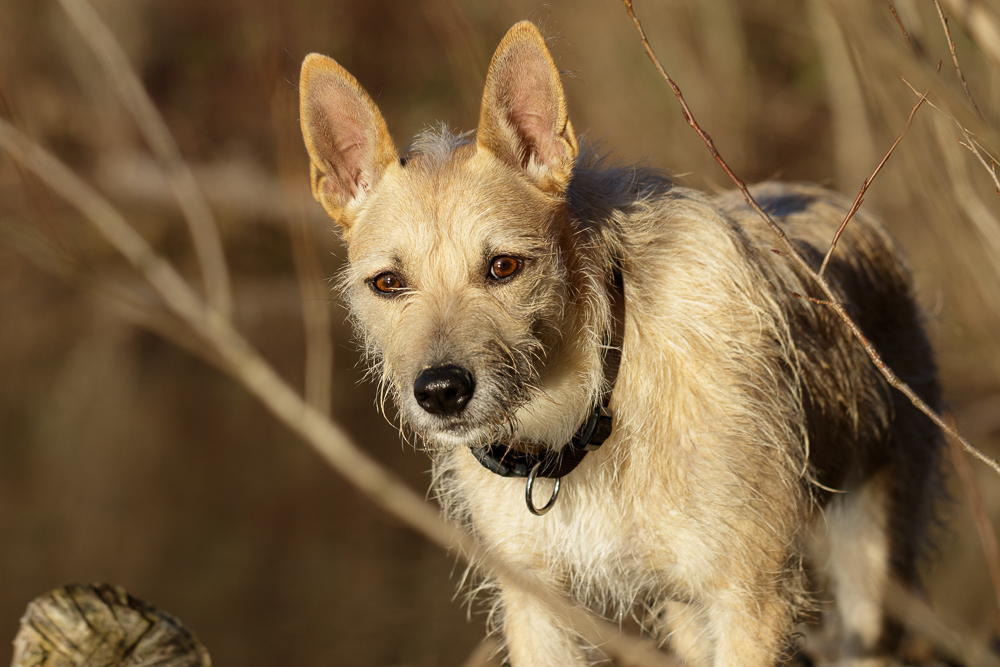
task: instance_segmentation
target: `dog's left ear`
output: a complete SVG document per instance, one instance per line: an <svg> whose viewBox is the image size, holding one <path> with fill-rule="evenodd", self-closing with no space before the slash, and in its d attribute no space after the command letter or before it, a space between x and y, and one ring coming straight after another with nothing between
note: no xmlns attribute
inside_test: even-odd
<svg viewBox="0 0 1000 667"><path fill-rule="evenodd" d="M498 158L523 171L545 191L562 192L569 183L578 149L576 138L567 115L565 99L559 73L541 35L535 25L523 20L511 28L502 41L492 59L486 81L477 136L478 148L487 150Z"/></svg>

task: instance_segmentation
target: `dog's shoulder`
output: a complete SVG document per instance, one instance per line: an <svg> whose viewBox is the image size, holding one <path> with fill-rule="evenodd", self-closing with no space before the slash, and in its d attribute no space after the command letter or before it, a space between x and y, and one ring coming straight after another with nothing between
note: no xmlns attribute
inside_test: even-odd
<svg viewBox="0 0 1000 667"><path fill-rule="evenodd" d="M592 145L582 144L580 154L574 167L572 179L566 192L567 203L578 219L595 220L608 215L615 211L629 212L638 204L652 202L668 198L676 189L673 179L664 171L648 166L618 162L609 154Z"/></svg>

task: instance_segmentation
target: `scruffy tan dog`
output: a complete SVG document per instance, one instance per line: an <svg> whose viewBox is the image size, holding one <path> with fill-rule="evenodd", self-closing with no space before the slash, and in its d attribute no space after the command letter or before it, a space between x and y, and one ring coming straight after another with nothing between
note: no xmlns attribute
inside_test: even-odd
<svg viewBox="0 0 1000 667"><path fill-rule="evenodd" d="M579 147L567 114L558 71L536 27L523 21L509 31L492 59L475 136L433 130L417 137L407 157L400 159L378 108L353 77L331 59L313 53L302 64L300 120L311 161L313 194L340 227L350 252L343 288L373 363L407 426L420 435L434 459L439 496L449 514L467 523L491 550L605 614L645 608L676 650L691 664L770 666L787 658L795 623L819 601L836 600L830 623L840 628L844 659L875 658L891 653L900 633L882 611L888 578L918 587L917 568L940 489L940 437L927 419L889 388L830 308L797 296L819 293L775 247L775 237L735 194L708 199L649 169L608 167ZM890 365L934 407L940 403L935 367L899 251L877 223L862 212L851 222L826 273L840 297ZM551 618L532 596L497 582L510 664L560 667L589 664L589 648ZM753 192L817 266L847 208L838 196L818 188L768 183Z"/></svg>

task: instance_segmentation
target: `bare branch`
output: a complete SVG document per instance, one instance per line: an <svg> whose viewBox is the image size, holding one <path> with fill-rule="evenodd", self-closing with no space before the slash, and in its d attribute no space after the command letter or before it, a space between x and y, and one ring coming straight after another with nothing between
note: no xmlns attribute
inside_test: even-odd
<svg viewBox="0 0 1000 667"><path fill-rule="evenodd" d="M965 454L954 441L950 441L950 452L952 460L970 504L970 508L977 530L991 579L998 608L1000 608L1000 546L998 546L997 536L986 508L976 479L975 472Z"/></svg>
<svg viewBox="0 0 1000 667"><path fill-rule="evenodd" d="M166 300L169 306L196 331L200 332L208 328L207 318L200 298L171 266L156 254L141 235L133 229L112 205L58 160L4 120L0 119L0 145L20 164L33 172L45 183L75 206L93 223L95 227L151 284Z"/></svg>
<svg viewBox="0 0 1000 667"><path fill-rule="evenodd" d="M910 128L914 116L916 112L926 99L926 91L912 109L902 130L883 158L869 177L865 179L859 192L852 206L835 234L828 251L817 273L819 277L823 275L840 238L848 223L858 210L871 183L885 164L896 147Z"/></svg>
<svg viewBox="0 0 1000 667"><path fill-rule="evenodd" d="M936 118L935 130L944 158L945 166L957 201L985 243L992 247L993 252L986 253L998 275L1000 275L1000 225L971 185L970 176L965 163L949 143L953 138L944 126L942 118ZM974 472L961 449L951 440L950 445L951 458L958 472L975 521L982 549L988 565L997 601L1000 606L1000 548L984 507ZM972 152L990 175L1000 192L1000 183L995 172L982 156L978 144L969 131L956 120L928 99L929 105L958 128L965 140L957 142ZM919 95L915 88L903 79L914 93ZM954 422L953 416L949 421Z"/></svg>
<svg viewBox="0 0 1000 667"><path fill-rule="evenodd" d="M979 161L990 176L999 194L1000 194L1000 179L996 173L995 166L998 161L987 153L991 159L991 163L987 163L982 154L983 150L979 142L975 139L970 130L964 126L953 116L939 106L928 99L927 104L932 108L936 110L951 121L963 136L965 141L960 143L974 154ZM921 94L904 78L901 79L911 90L916 95L926 97L926 93Z"/></svg>
<svg viewBox="0 0 1000 667"><path fill-rule="evenodd" d="M792 291L791 293L793 297L806 300L819 305L830 306L833 304L828 301L819 299L809 296L800 294L796 292Z"/></svg>
<svg viewBox="0 0 1000 667"><path fill-rule="evenodd" d="M975 638L968 632L961 632L945 624L926 602L905 587L897 579L890 579L887 583L885 594L886 610L907 629L927 639L939 650L949 657L964 665L981 665L985 667L996 667L1000 661L985 643Z"/></svg>
<svg viewBox="0 0 1000 667"><path fill-rule="evenodd" d="M324 278L322 265L319 260L316 233L308 218L304 204L306 200L300 191L304 189L308 197L308 171L301 152L301 143L295 144L288 135L288 127L297 128L297 100L290 100L288 95L292 92L275 73L269 72L271 80L281 81L271 92L271 117L277 146L278 170L296 274L301 294L306 353L304 374L306 402L329 416L331 407L334 350L331 330L332 326L329 304L330 290Z"/></svg>
<svg viewBox="0 0 1000 667"><path fill-rule="evenodd" d="M989 210L970 183L964 162L956 156L945 142L950 141L951 137L946 138L936 125L938 139L945 158L945 166L948 171L955 199L973 225L980 238L992 249L986 255L997 276L1000 276L1000 223ZM973 154L991 178L999 195L1000 193L1000 180L993 166L997 162L990 156L991 163L987 163L983 154L984 150L971 132L956 119L928 99L927 103L955 126L965 141L957 142ZM921 95L909 82L903 79L905 84L917 95Z"/></svg>
<svg viewBox="0 0 1000 667"><path fill-rule="evenodd" d="M1000 68L1000 24L992 11L979 0L944 0L949 12L961 22L977 45L996 68Z"/></svg>
<svg viewBox="0 0 1000 667"><path fill-rule="evenodd" d="M147 283L131 284L125 280L115 280L97 276L35 230L35 226L10 217L0 217L0 242L22 255L41 269L51 274L96 300L126 322L157 334L193 356L200 358L216 368L223 369L222 362L211 348L159 302L149 291Z"/></svg>
<svg viewBox="0 0 1000 667"><path fill-rule="evenodd" d="M665 71L650 46L641 25L632 8L632 0L623 0L623 4L636 27L647 55L672 89L680 104L686 122L697 132L719 164L740 190L748 204L779 237L786 251L805 273L813 279L827 296L831 307L850 329L887 382L906 396L914 406L926 415L947 435L958 440L966 451L990 467L1000 476L1000 463L985 454L968 442L957 430L950 426L887 366L866 336L840 303L826 280L812 269L782 229L767 212L763 210L749 192L745 184L731 169L718 152L709 136L696 122L679 88Z"/></svg>
<svg viewBox="0 0 1000 667"><path fill-rule="evenodd" d="M958 60L954 42L951 36L948 24L948 18L944 13L938 0L933 1L943 28L949 47L954 66L959 80L962 85L968 99L979 118L982 119L983 117L971 94L971 92L965 79Z"/></svg>
<svg viewBox="0 0 1000 667"><path fill-rule="evenodd" d="M499 643L494 638L487 638L478 645L476 647L462 664L461 667L493 667L500 664L496 656L500 649Z"/></svg>
<svg viewBox="0 0 1000 667"><path fill-rule="evenodd" d="M891 0L887 0L890 10L897 22L903 35L905 41L911 52L916 53L913 45L901 19L898 14Z"/></svg>
<svg viewBox="0 0 1000 667"><path fill-rule="evenodd" d="M222 317L229 318L232 309L228 271L219 232L205 198L190 169L182 157L173 137L113 34L87 0L59 0L62 6L77 29L99 60L116 87L123 102L135 119L146 140L164 168L174 194L188 224L201 270L209 303Z"/></svg>
<svg viewBox="0 0 1000 667"><path fill-rule="evenodd" d="M891 35L876 29L875 4L827 2L837 21L844 27L843 35L858 58L855 63L862 71L871 102L888 102L893 92L883 78L887 72L893 71L906 78L920 91L927 90L929 97L968 127L973 128L980 139L991 145L1000 145L1000 133L976 115L963 91L935 72L934 63L922 58L915 58L902 41L893 39ZM912 25L907 19L907 8L897 3L896 9L908 28ZM919 36L911 30L910 38L919 55L921 51ZM952 9L949 23L953 28L959 17ZM944 9L949 11L949 0L941 0ZM919 91L910 104L916 101ZM866 9L860 15L863 4Z"/></svg>

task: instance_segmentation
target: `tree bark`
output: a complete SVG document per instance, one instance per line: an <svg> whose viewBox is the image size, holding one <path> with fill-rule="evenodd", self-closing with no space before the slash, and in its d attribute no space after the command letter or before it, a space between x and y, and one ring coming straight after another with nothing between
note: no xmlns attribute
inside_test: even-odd
<svg viewBox="0 0 1000 667"><path fill-rule="evenodd" d="M211 667L210 656L198 639L174 617L132 597L122 588L109 585L67 585L37 598L28 604L15 640L12 667L152 667Z"/></svg>

